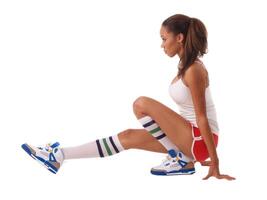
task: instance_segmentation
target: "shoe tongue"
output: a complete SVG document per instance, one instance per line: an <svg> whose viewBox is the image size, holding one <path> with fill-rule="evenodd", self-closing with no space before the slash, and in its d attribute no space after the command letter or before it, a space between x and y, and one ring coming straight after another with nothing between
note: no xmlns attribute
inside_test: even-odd
<svg viewBox="0 0 267 200"><path fill-rule="evenodd" d="M177 154L175 150L172 149L168 151L168 154L173 158L177 157Z"/></svg>

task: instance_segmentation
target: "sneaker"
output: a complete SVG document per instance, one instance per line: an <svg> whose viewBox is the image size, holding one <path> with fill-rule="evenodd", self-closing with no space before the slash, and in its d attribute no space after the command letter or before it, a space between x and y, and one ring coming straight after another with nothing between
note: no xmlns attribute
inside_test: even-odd
<svg viewBox="0 0 267 200"><path fill-rule="evenodd" d="M195 173L195 168L185 168L185 167L188 163L179 158L175 150L170 150L169 149L167 158L158 166L154 167L151 169L151 173L154 175L189 175Z"/></svg>
<svg viewBox="0 0 267 200"><path fill-rule="evenodd" d="M28 154L51 172L55 174L56 174L63 163L64 157L62 152L59 147L60 144L57 142L52 144L50 143L43 147L37 147L30 145L29 145L26 143L20 146L26 151L27 155Z"/></svg>

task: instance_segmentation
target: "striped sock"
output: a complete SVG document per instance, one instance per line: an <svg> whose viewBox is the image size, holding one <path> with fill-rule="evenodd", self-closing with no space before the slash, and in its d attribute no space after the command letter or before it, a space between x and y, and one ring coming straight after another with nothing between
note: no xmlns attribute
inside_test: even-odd
<svg viewBox="0 0 267 200"><path fill-rule="evenodd" d="M103 157L110 156L118 153L124 150L124 149L119 140L118 135L114 135L106 138L98 139L95 141L90 142L79 146L73 147L63 148L61 149L63 153L64 157L64 159L71 159L84 158Z"/></svg>
<svg viewBox="0 0 267 200"><path fill-rule="evenodd" d="M119 140L117 135L116 135L112 137L111 136L108 138L104 138L100 140L96 140L96 142L98 150L99 156L102 157L110 156L116 154L120 152L124 149L121 144Z"/></svg>
<svg viewBox="0 0 267 200"><path fill-rule="evenodd" d="M172 149L179 153L183 158L183 160L187 162L191 162L192 160L192 159L186 156L180 151L176 145L172 143L166 135L160 128L156 122L149 116L145 116L145 117L138 119L144 128L154 137L165 147L167 151L172 150Z"/></svg>

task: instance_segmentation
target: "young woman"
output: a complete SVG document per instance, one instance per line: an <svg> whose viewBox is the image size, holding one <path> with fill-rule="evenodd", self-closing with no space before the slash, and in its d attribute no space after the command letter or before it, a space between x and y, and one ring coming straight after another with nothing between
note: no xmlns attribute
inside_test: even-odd
<svg viewBox="0 0 267 200"><path fill-rule="evenodd" d="M180 59L178 67L178 73L172 81L169 87L169 91L170 95L180 108L180 114L178 114L166 106L151 98L143 96L136 99L133 105L133 109L136 116L144 128L142 129L128 129L109 137L95 140L79 146L64 148L60 148L58 142L41 147L37 147L27 144L23 144L22 147L27 153L46 167L46 168L56 174L65 159L71 159L97 157L104 157L113 155L127 149L141 149L156 152L167 153L167 158L159 165L151 169L151 173L155 175L195 174L194 162L198 161L205 165L209 165L209 170L208 175L203 179L207 179L212 176L221 179L233 180L234 178L228 175L221 175L219 169L219 160L216 150L218 139L219 130L216 115L215 106L213 102L209 85L209 80L208 73L204 65L200 59L206 52L207 48L207 32L205 26L199 19L193 18L180 14L176 14L166 19L162 24L160 31L162 42L161 46L166 54L171 57L177 55ZM210 158L209 162L204 160Z"/></svg>

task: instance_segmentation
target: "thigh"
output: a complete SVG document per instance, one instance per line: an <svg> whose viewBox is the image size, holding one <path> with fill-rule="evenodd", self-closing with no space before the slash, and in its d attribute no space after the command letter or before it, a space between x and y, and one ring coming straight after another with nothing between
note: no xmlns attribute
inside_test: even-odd
<svg viewBox="0 0 267 200"><path fill-rule="evenodd" d="M167 136L181 151L187 155L192 157L191 147L192 145L193 140L192 133L192 125L185 119L177 113L168 107L157 101L151 98L147 97L141 97L141 99L139 99L139 108L144 115L148 115L153 119L155 120L162 130ZM138 104L138 99L136 103Z"/></svg>

